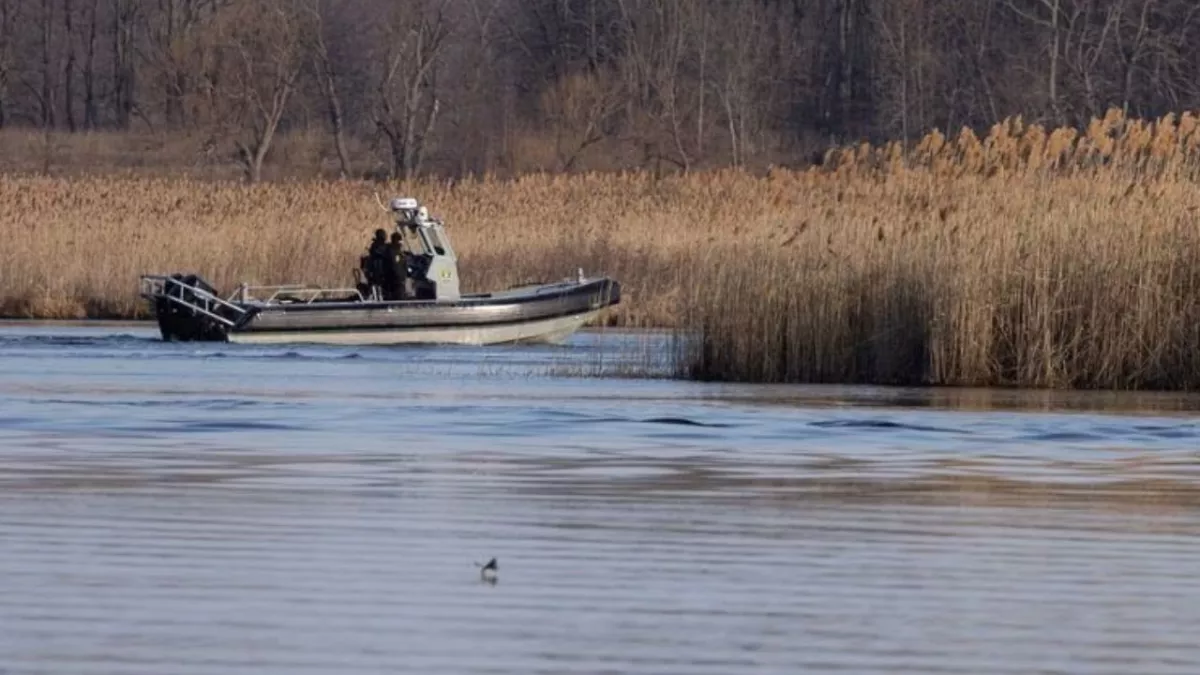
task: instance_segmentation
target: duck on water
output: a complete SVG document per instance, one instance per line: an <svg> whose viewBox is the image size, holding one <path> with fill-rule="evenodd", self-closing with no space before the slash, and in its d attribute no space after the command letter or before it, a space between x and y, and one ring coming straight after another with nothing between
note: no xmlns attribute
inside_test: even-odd
<svg viewBox="0 0 1200 675"><path fill-rule="evenodd" d="M457 259L442 221L429 217L427 209L414 198L395 198L387 208L396 221L391 246L377 233L369 255L361 258L353 287L331 288L310 285L254 286L242 284L226 298L196 274L142 275L139 294L151 304L164 341L224 341L242 343L312 343L357 345L418 343L485 344L561 341L620 300L620 283L608 277L585 278L581 269L575 277L554 283L528 285L495 292L466 294L460 292Z"/></svg>

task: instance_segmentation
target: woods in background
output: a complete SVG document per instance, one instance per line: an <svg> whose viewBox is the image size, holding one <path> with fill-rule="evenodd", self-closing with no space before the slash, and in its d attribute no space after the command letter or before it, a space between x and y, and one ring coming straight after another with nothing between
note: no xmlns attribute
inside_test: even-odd
<svg viewBox="0 0 1200 675"><path fill-rule="evenodd" d="M1081 124L1115 106L1131 117L1153 118L1169 111L1200 107L1200 5L1193 0L0 0L0 128L64 132L109 131L186 137L197 151L238 165L248 179L258 180L281 135L317 135L328 171L343 175L380 174L395 177L626 168L677 170L729 165L802 164L827 146L888 139L914 141L931 129L986 128L1011 114L1051 126Z"/></svg>

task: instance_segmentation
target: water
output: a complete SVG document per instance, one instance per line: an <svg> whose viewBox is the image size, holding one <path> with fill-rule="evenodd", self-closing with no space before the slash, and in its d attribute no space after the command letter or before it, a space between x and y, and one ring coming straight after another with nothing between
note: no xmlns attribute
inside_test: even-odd
<svg viewBox="0 0 1200 675"><path fill-rule="evenodd" d="M597 673L868 672L889 673L1200 673L1200 579L1193 573L1200 550L1200 399L1187 396L724 386L651 379L575 377L642 348L642 338L616 334L578 336L568 347L372 349L161 344L145 326L0 326L0 673ZM483 583L474 564L498 557L499 583Z"/></svg>

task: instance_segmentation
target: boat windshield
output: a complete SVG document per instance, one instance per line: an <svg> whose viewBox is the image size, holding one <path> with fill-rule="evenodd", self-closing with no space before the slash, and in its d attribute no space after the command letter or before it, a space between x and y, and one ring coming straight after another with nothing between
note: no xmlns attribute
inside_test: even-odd
<svg viewBox="0 0 1200 675"><path fill-rule="evenodd" d="M446 253L445 247L442 242L435 227L424 227L422 231L431 250L439 255L445 255Z"/></svg>

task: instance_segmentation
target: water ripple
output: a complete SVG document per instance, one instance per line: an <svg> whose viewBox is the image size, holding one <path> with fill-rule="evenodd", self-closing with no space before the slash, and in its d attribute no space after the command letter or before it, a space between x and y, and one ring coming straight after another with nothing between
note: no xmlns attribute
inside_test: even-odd
<svg viewBox="0 0 1200 675"><path fill-rule="evenodd" d="M566 349L322 349L160 344L149 329L0 329L0 671L6 675L167 673L609 673L851 672L904 673L1200 673L1193 628L1200 620L1200 581L1191 571L1200 552L1200 433L1195 399L969 391L946 392L832 387L746 387L651 380L555 377L548 369L587 369L608 339L586 334ZM474 563L497 556L500 582L483 584Z"/></svg>

